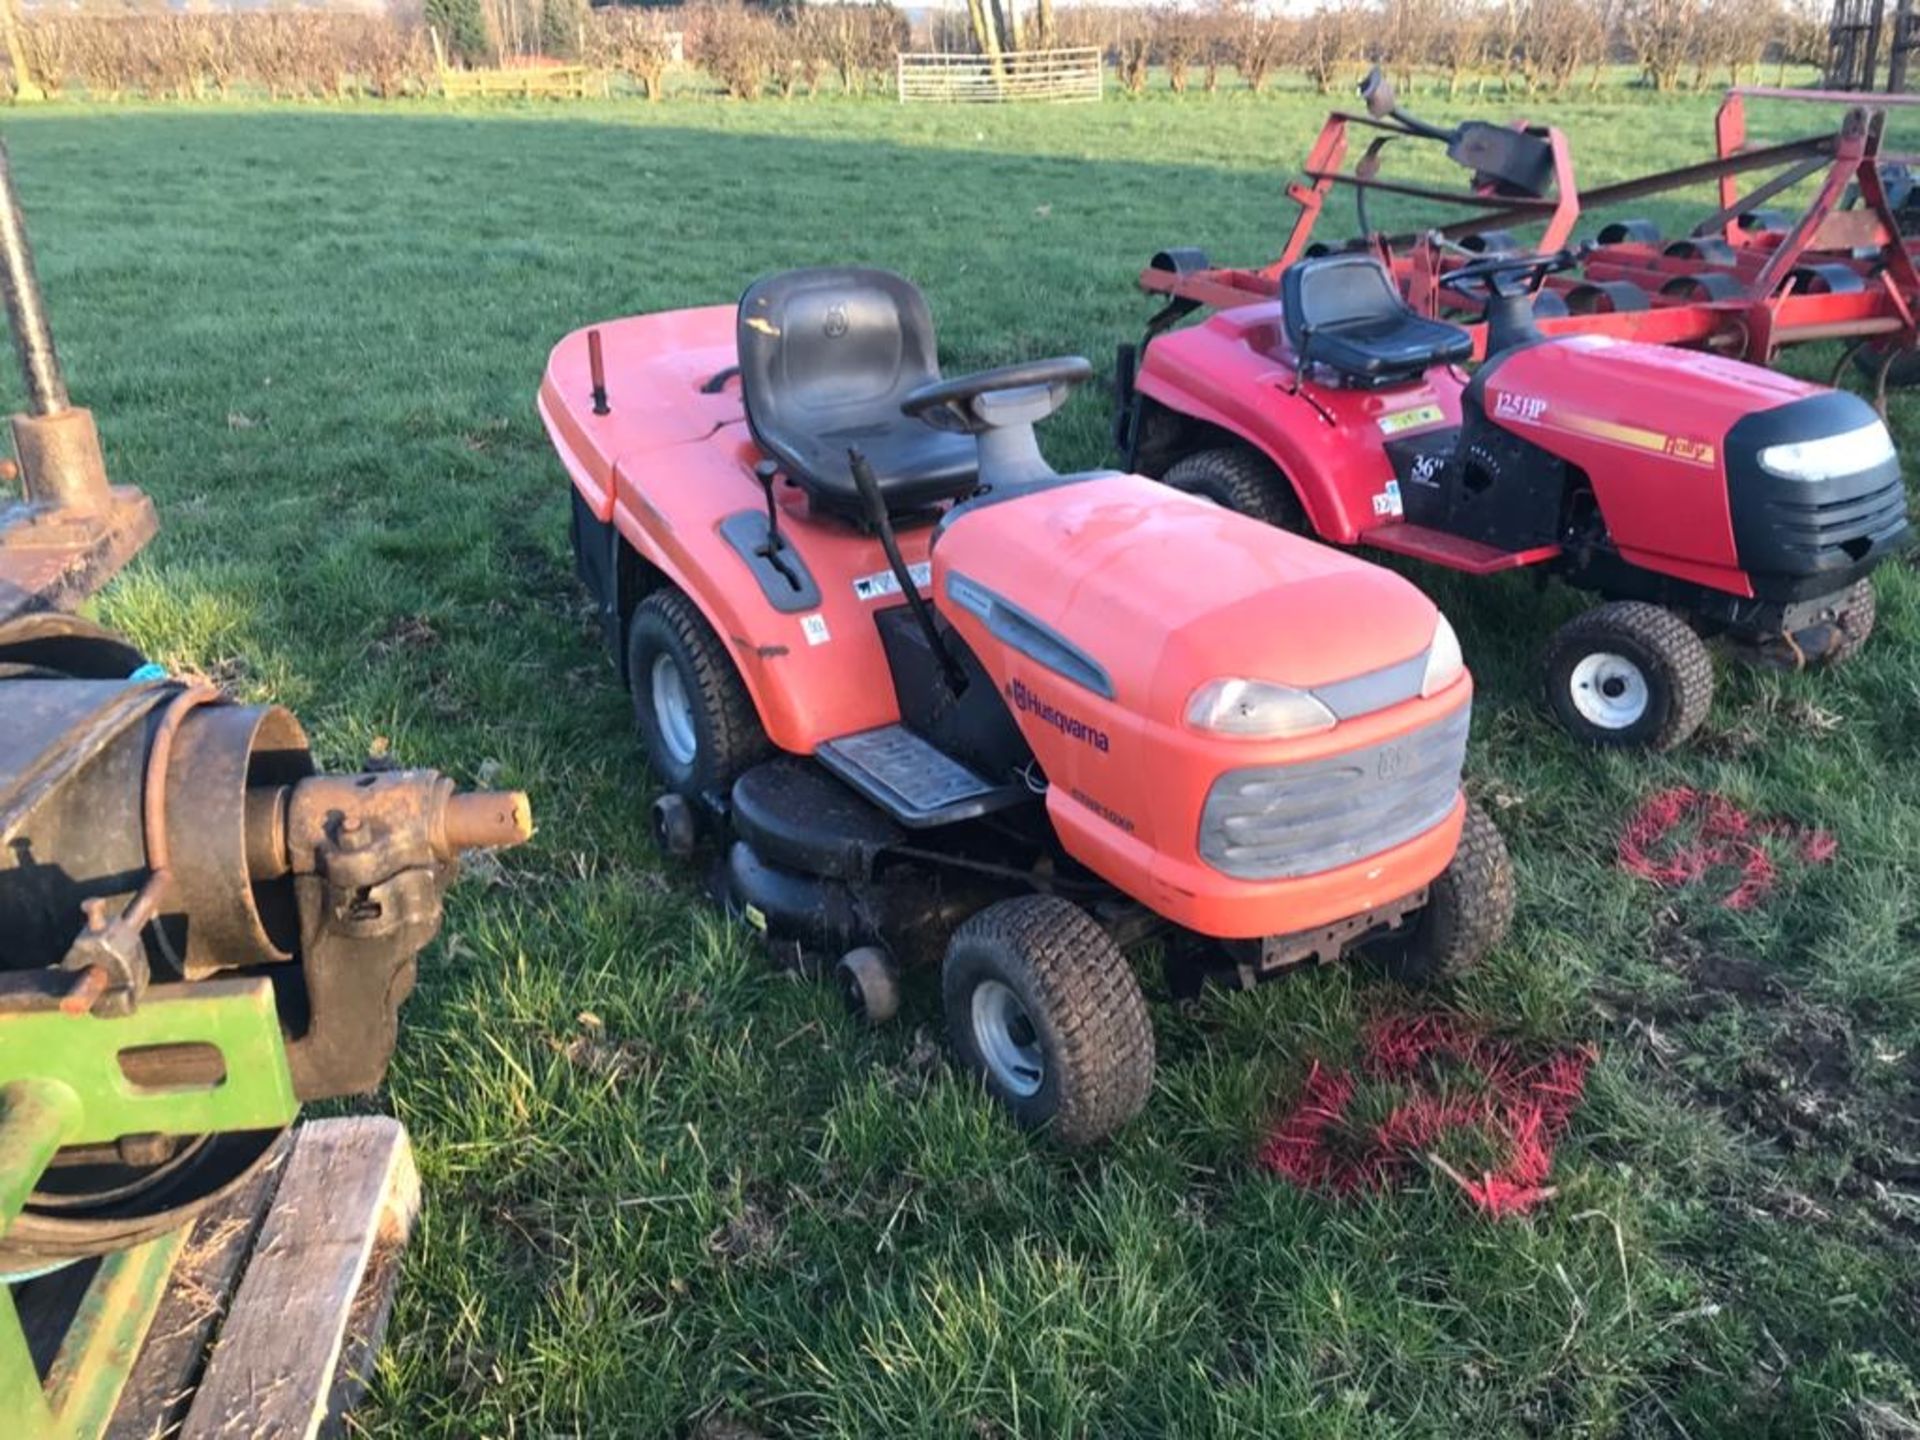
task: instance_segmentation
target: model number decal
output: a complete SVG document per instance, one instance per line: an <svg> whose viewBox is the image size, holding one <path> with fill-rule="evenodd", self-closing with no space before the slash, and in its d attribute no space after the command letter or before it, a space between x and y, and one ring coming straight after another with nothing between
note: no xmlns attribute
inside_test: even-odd
<svg viewBox="0 0 1920 1440"><path fill-rule="evenodd" d="M1497 393L1495 413L1497 418L1518 420L1527 423L1537 422L1547 409L1547 403L1544 398L1503 391Z"/></svg>
<svg viewBox="0 0 1920 1440"><path fill-rule="evenodd" d="M1416 428L1439 423L1444 420L1444 412L1436 404L1429 404L1380 416L1377 422L1379 429L1385 434L1392 435Z"/></svg>
<svg viewBox="0 0 1920 1440"><path fill-rule="evenodd" d="M862 603L886 596L901 594L901 588L898 580L891 570L887 570L856 578L852 583L855 595ZM909 565L909 573L917 588L925 588L931 584L931 561L922 561Z"/></svg>
<svg viewBox="0 0 1920 1440"><path fill-rule="evenodd" d="M1029 689L1023 681L1014 678L1005 688L1006 698L1017 711L1031 716L1040 723L1057 729L1062 735L1088 745L1104 754L1110 751L1110 739L1106 732L1062 710Z"/></svg>
<svg viewBox="0 0 1920 1440"><path fill-rule="evenodd" d="M1129 834L1133 834L1136 828L1134 822L1077 789L1069 789L1068 793L1072 799L1086 808L1102 819Z"/></svg>

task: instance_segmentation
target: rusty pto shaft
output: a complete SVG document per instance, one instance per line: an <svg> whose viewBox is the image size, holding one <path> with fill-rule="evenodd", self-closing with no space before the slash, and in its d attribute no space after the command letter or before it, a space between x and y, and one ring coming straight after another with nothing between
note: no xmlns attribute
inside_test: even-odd
<svg viewBox="0 0 1920 1440"><path fill-rule="evenodd" d="M338 868L341 855L381 855L389 865L446 864L468 849L513 847L530 839L533 829L529 802L524 792L458 792L452 781L434 771L419 770L347 776L317 776L292 785L251 789L246 798L246 852L249 877L255 883L291 874L310 874L324 862Z"/></svg>

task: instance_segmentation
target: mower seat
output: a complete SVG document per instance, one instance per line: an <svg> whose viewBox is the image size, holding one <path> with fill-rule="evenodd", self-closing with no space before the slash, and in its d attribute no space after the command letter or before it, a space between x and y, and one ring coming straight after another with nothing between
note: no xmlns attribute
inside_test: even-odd
<svg viewBox="0 0 1920 1440"><path fill-rule="evenodd" d="M915 388L940 379L932 320L924 297L909 281L887 271L851 267L830 267L779 272L754 283L741 298L736 327L745 414L754 438L819 508L860 519L865 513L852 477L847 450L856 446L871 466L890 512L907 513L968 493L978 485L978 454L974 436L939 431L901 412L901 402Z"/></svg>
<svg viewBox="0 0 1920 1440"><path fill-rule="evenodd" d="M1376 386L1416 377L1433 365L1463 361L1472 356L1472 336L1461 327L1419 315L1407 305L1379 258L1369 254L1333 254L1297 262L1283 273L1281 285L1284 324L1289 343L1302 362L1326 366L1351 385Z"/></svg>

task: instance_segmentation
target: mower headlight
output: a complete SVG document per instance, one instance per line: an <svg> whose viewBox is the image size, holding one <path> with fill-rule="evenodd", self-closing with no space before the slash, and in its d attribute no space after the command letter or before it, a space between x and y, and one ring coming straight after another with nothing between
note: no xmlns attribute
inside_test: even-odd
<svg viewBox="0 0 1920 1440"><path fill-rule="evenodd" d="M1232 737L1274 739L1313 734L1333 728L1338 721L1332 711L1313 695L1281 684L1240 678L1221 678L1199 688L1190 700L1186 714L1187 723L1194 728Z"/></svg>
<svg viewBox="0 0 1920 1440"><path fill-rule="evenodd" d="M1895 448L1884 422L1876 419L1855 429L1824 437L1764 447L1757 456L1761 467L1781 478L1811 482L1870 470L1894 458Z"/></svg>
<svg viewBox="0 0 1920 1440"><path fill-rule="evenodd" d="M1447 619L1443 615L1438 618L1435 634L1429 650L1420 692L1421 698L1428 698L1451 686L1465 671L1464 661L1457 635Z"/></svg>

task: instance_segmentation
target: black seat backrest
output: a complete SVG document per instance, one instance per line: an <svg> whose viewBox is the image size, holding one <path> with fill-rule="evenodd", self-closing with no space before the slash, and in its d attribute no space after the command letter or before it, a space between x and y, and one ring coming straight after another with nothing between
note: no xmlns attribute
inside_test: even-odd
<svg viewBox="0 0 1920 1440"><path fill-rule="evenodd" d="M977 452L971 437L942 434L901 413L901 403L913 389L940 378L933 321L923 295L906 279L884 270L856 267L827 267L775 273L748 288L738 309L737 340L744 406L753 437L817 503L855 515L861 511L846 452L856 446L868 457L890 508L913 509L962 493L976 484Z"/></svg>
<svg viewBox="0 0 1920 1440"><path fill-rule="evenodd" d="M739 306L738 341L743 386L753 427L777 433L789 422L838 424L853 413L899 415L899 402L909 390L939 377L933 323L923 295L908 280L886 271L854 267L827 267L783 272L763 278L746 291Z"/></svg>
<svg viewBox="0 0 1920 1440"><path fill-rule="evenodd" d="M1378 258L1364 253L1327 255L1291 265L1282 275L1282 298L1287 336L1298 353L1307 327L1316 333L1345 326L1390 323L1416 317Z"/></svg>
<svg viewBox="0 0 1920 1440"><path fill-rule="evenodd" d="M1464 328L1418 314L1406 303L1382 262L1370 253L1343 253L1299 261L1282 272L1282 301L1286 334L1304 370L1309 363L1333 373L1342 384L1373 386L1401 383L1417 376L1433 365L1462 362L1472 355L1474 339Z"/></svg>

